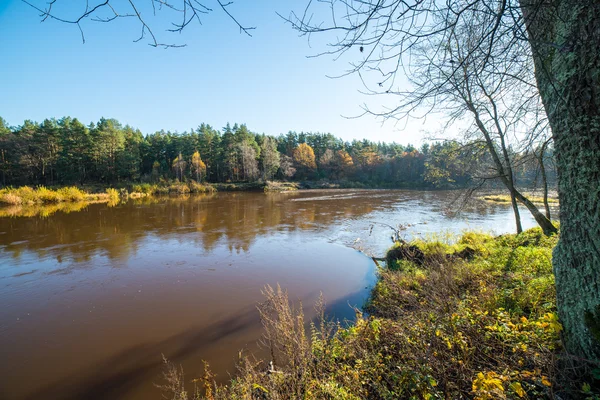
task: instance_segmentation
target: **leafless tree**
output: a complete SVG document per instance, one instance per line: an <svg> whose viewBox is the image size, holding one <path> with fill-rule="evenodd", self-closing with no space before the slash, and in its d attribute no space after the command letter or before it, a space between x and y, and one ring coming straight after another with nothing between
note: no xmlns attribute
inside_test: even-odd
<svg viewBox="0 0 600 400"><path fill-rule="evenodd" d="M280 161L279 171L284 179L289 178L291 178L296 173L296 169L293 166L293 162L292 158L282 153Z"/></svg>
<svg viewBox="0 0 600 400"><path fill-rule="evenodd" d="M245 141L238 144L238 151L241 161L244 179L255 180L259 173L258 164L256 150Z"/></svg>
<svg viewBox="0 0 600 400"><path fill-rule="evenodd" d="M261 148L261 155L263 174L263 179L267 180L272 178L275 174L280 166L280 155L276 147L276 142L271 138L265 135Z"/></svg>
<svg viewBox="0 0 600 400"><path fill-rule="evenodd" d="M319 159L319 167L324 168L329 168L333 162L335 157L334 151L330 149L326 149Z"/></svg>

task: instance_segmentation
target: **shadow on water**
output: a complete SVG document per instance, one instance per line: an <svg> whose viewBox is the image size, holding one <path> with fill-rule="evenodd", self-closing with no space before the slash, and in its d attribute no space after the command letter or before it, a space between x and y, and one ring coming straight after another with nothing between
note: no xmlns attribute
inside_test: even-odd
<svg viewBox="0 0 600 400"><path fill-rule="evenodd" d="M124 396L133 388L137 387L148 379L155 381L159 378L162 366L161 353L176 365L180 364L191 355L201 354L211 348L218 347L220 342L243 332L260 328L260 322L254 307L249 307L234 315L210 325L197 329L190 329L156 343L137 345L90 367L74 376L68 376L54 383L40 389L25 398L29 400L41 399L54 400L78 400L82 399L97 400Z"/></svg>
<svg viewBox="0 0 600 400"><path fill-rule="evenodd" d="M159 384L163 365L161 354L176 365L184 364L190 357L202 358L202 354L219 347L227 339L237 335L249 336L248 333L253 332L256 339L256 332L262 328L256 307L247 307L236 314L208 326L196 329L190 329L155 343L137 345L123 351L72 376L68 376L51 384L41 388L24 398L28 400L36 400L42 398L48 400L99 400L111 398L125 398L130 391L150 381ZM356 317L354 307L361 307L368 298L369 288L365 288L327 305L325 310L327 319L337 319L344 325L353 321ZM250 353L267 356L268 355L254 344L250 344ZM229 375L223 374L218 381L225 382ZM307 317L311 315L310 310L305 310ZM231 359L229 363L234 364L236 359ZM156 388L157 399L160 389ZM314 292L308 298L316 297ZM0 398L9 399L8 395Z"/></svg>

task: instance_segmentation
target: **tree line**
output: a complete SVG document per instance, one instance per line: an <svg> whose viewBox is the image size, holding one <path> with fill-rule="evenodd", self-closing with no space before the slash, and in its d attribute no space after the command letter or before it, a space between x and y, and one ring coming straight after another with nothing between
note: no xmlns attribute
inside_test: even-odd
<svg viewBox="0 0 600 400"><path fill-rule="evenodd" d="M128 125L124 126L116 120L102 118L96 123L84 124L76 118L65 117L60 119L46 119L41 123L26 121L21 126L11 127L0 117L0 177L2 186L81 184L112 184L122 182L158 182L170 180L208 182L252 182L271 179L348 181L383 187L412 187L437 188L465 187L485 178L485 171L491 164L484 147L476 142L464 143L449 140L424 144L417 149L413 146L364 140L344 141L329 133L289 132L275 137L250 131L245 124L228 124L219 131L204 122L195 129L181 133L160 131L146 135ZM518 179L525 186L534 186L541 175L539 159L535 152L514 153ZM543 171L552 184L556 177L551 168ZM552 148L543 149L548 159L552 159Z"/></svg>

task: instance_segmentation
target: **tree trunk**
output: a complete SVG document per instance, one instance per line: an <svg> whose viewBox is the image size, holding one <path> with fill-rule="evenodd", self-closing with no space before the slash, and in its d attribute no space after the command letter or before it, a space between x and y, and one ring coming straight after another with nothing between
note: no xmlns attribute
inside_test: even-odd
<svg viewBox="0 0 600 400"><path fill-rule="evenodd" d="M559 243L554 250L553 265L556 278L557 302L567 350L575 355L600 362L600 316L598 312L600 304L600 2L596 0L563 0L552 2L537 0L521 0L521 5L527 24L529 39L533 50L538 86L552 128L557 160L561 231Z"/></svg>
<svg viewBox="0 0 600 400"><path fill-rule="evenodd" d="M541 228L545 235L551 235L557 233L558 231L557 229L545 215L541 213L537 207L526 197L517 190L514 190L516 199L524 205L525 205Z"/></svg>
<svg viewBox="0 0 600 400"><path fill-rule="evenodd" d="M511 199L511 203L512 205L515 218L517 234L521 233L522 231L522 226L517 202L514 189L512 190L510 195Z"/></svg>

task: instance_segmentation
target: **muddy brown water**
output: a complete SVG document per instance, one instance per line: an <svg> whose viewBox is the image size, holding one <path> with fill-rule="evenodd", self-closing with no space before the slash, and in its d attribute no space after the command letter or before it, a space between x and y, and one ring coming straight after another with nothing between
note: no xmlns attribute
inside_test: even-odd
<svg viewBox="0 0 600 400"><path fill-rule="evenodd" d="M274 194L252 193L224 193L186 198L143 199L111 207L105 204L92 204L76 212L56 212L46 217L0 217L0 399L12 400L39 399L161 399L153 383L160 383L161 355L184 367L188 381L202 373L202 360L208 361L221 382L235 372L235 362L240 350L260 356L265 353L256 344L261 332L256 307L265 284L283 286L294 301L301 300L310 318L312 306L322 291L330 314L341 319L352 319L354 312L351 306L362 306L375 279L373 262L356 248L373 255L383 255L390 243L390 225L403 224L405 238L473 229L491 230L497 233L512 232L514 224L509 206L475 202L458 215L446 209L456 192L436 192L369 190L337 190ZM533 220L523 211L524 227L534 226Z"/></svg>

